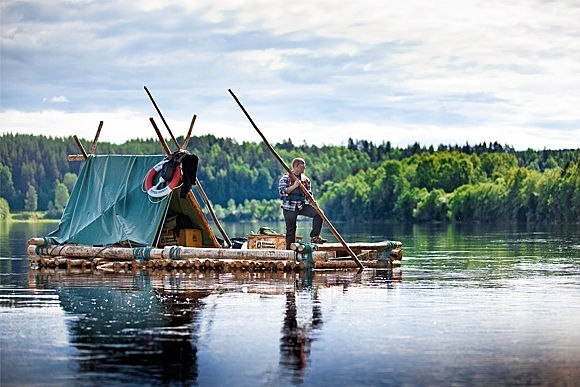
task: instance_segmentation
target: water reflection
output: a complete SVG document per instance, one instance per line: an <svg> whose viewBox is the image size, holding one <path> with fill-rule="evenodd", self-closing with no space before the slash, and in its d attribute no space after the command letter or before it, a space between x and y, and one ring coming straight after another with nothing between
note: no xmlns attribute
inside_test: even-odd
<svg viewBox="0 0 580 387"><path fill-rule="evenodd" d="M40 233L22 234L15 225L8 234L0 235L0 337L4 359L2 374L6 385L336 385L576 385L579 376L580 267L579 230L488 229L478 225L423 225L392 232L405 243L402 267L389 270L315 272L311 275L290 273L147 272L130 274L67 272L63 270L29 270L24 252L25 238ZM378 229L368 234L375 240L391 239Z"/></svg>
<svg viewBox="0 0 580 387"><path fill-rule="evenodd" d="M67 325L70 343L78 350L77 362L80 379L94 380L96 374L101 381L112 379L121 382L131 382L132 378L149 376L164 383L179 381L195 382L198 374L195 326L196 318L203 305L199 300L210 294L210 290L181 288L176 281L153 280L145 274L133 276L110 276L105 280L100 276L59 276L56 283L50 275L38 274L34 278L34 283L55 286L62 308L71 316ZM85 284L79 286L84 278Z"/></svg>
<svg viewBox="0 0 580 387"><path fill-rule="evenodd" d="M285 312L282 329L282 336L280 342L280 364L284 370L283 374L289 377L292 383L302 383L305 369L308 363L308 359L310 352L310 347L313 340L313 333L322 326L323 321L320 303L318 299L318 294L317 287L312 285L312 273L304 273L303 280L297 280L295 290L285 292ZM306 308L304 315L298 316L298 310L297 299L305 303L304 307Z"/></svg>
<svg viewBox="0 0 580 387"><path fill-rule="evenodd" d="M117 273L100 274L90 273L69 273L64 270L31 270L28 275L28 293L50 292L58 297L60 306L67 316L65 321L70 347L75 349L74 364L78 383L133 383L143 381L167 384L197 384L200 374L198 341L203 325L210 326L215 322L212 312L204 300L210 296L225 301L223 297L227 293L243 295L258 294L266 300L276 297L284 297L284 309L279 322L278 334L271 333L279 342L279 368L274 379L281 378L291 384L303 383L309 360L312 345L325 322L319 295L321 290L338 287L344 292L350 287L368 283L382 284L387 288L400 281L400 269L396 275L391 270L367 271L362 275L352 272L282 273L241 273L194 272L190 273L142 272L134 275ZM239 319L234 309L230 309L232 321ZM219 329L211 334L219 338L225 332Z"/></svg>
<svg viewBox="0 0 580 387"><path fill-rule="evenodd" d="M292 384L303 384L305 373L310 361L311 347L317 336L318 332L322 330L325 319L322 312L322 303L320 299L320 289L340 286L345 293L352 286L360 286L364 284L375 284L375 286L383 286L387 289L394 289L402 280L401 268L374 270L368 270L363 273L335 273L323 277L322 273L304 272L296 279L294 289L285 292L285 310L280 342L280 360L281 376Z"/></svg>

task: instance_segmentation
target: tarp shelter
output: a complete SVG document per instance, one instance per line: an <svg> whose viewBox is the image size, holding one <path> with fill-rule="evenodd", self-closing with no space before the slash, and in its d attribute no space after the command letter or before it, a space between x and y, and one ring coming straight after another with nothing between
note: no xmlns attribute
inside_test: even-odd
<svg viewBox="0 0 580 387"><path fill-rule="evenodd" d="M164 221L169 216L178 216L182 219L186 219L190 227L202 230L203 247L218 247L217 241L202 212L192 192L186 198L180 198L179 188L164 198L151 198L143 189L144 178L152 167L165 157L161 155L109 155L103 156L89 155L81 170L57 229L47 236L60 244L66 243L99 246L118 244L130 244L140 246L157 246Z"/></svg>

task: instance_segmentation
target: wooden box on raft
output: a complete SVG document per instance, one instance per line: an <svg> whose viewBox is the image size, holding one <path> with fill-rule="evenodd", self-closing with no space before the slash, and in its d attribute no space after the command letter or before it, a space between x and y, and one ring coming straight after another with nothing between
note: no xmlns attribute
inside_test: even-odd
<svg viewBox="0 0 580 387"><path fill-rule="evenodd" d="M247 243L248 245L248 249L267 249L286 250L286 245L285 238L284 234L249 234Z"/></svg>

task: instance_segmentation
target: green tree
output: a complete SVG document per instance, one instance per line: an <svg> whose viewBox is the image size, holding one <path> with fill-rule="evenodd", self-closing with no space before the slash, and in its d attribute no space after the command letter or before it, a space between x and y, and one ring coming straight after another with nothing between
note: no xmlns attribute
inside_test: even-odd
<svg viewBox="0 0 580 387"><path fill-rule="evenodd" d="M15 194L16 194L12 177L12 173L9 167L1 163L0 164L0 196L6 200L10 203L15 199Z"/></svg>
<svg viewBox="0 0 580 387"><path fill-rule="evenodd" d="M417 203L416 207L413 211L413 218L418 221L422 222L431 221L446 221L447 211L448 210L446 193L441 189L435 189L425 196Z"/></svg>
<svg viewBox="0 0 580 387"><path fill-rule="evenodd" d="M479 156L481 162L481 169L486 175L488 179L494 180L499 177L506 177L510 170L514 169L518 167L518 161L515 155L511 154L503 153L485 153Z"/></svg>
<svg viewBox="0 0 580 387"><path fill-rule="evenodd" d="M397 199L394 210L394 216L401 221L411 222L414 218L414 212L417 207L419 202L425 198L428 194L428 192L425 188L411 187L403 192Z"/></svg>
<svg viewBox="0 0 580 387"><path fill-rule="evenodd" d="M65 172L63 179L63 183L67 188L68 192L71 193L75 185L78 178L78 177L75 173L67 172L66 174Z"/></svg>
<svg viewBox="0 0 580 387"><path fill-rule="evenodd" d="M28 189L26 193L25 199L24 208L27 211L36 211L37 209L38 201L38 197L37 192L34 186L30 184L29 183Z"/></svg>
<svg viewBox="0 0 580 387"><path fill-rule="evenodd" d="M5 198L1 197L0 198L0 219L1 221L5 221L9 219L10 215L10 207L8 202Z"/></svg>
<svg viewBox="0 0 580 387"><path fill-rule="evenodd" d="M62 183L58 181L57 182L55 187L54 206L56 210L62 212L66 206L67 203L69 199L69 192L65 184Z"/></svg>

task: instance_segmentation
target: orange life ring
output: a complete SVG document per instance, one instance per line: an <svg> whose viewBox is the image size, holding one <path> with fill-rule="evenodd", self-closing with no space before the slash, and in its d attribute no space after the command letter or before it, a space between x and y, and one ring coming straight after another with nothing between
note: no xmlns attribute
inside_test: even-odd
<svg viewBox="0 0 580 387"><path fill-rule="evenodd" d="M173 173L172 178L168 183L160 176L158 183L154 185L155 178L167 160L163 160L154 166L147 174L144 183L144 187L147 193L151 196L157 198L163 197L167 195L180 184L181 176L182 176L181 169L179 166L174 169Z"/></svg>

